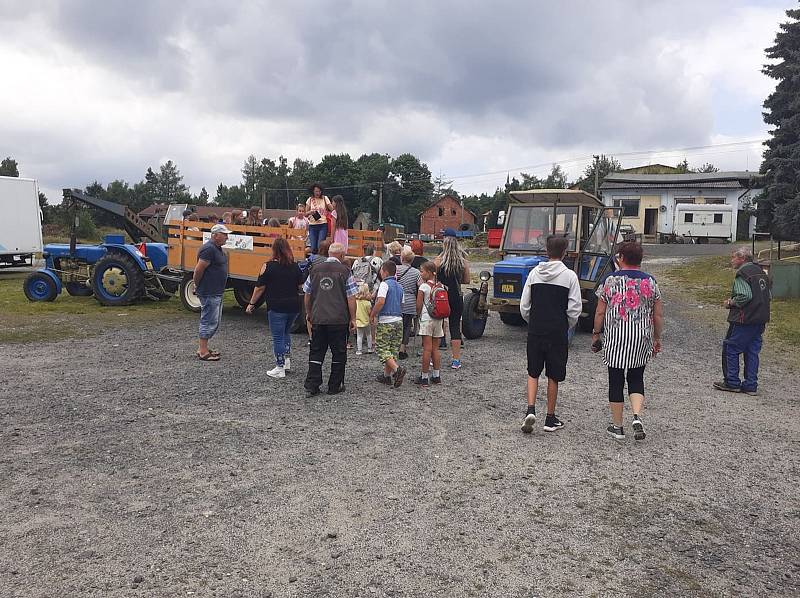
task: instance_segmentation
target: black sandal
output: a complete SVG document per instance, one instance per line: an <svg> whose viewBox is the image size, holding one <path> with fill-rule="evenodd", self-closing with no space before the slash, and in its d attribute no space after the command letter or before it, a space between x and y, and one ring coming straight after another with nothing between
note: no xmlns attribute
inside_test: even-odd
<svg viewBox="0 0 800 598"><path fill-rule="evenodd" d="M217 361L221 360L219 354L214 354L210 352L202 356L199 352L197 355L198 359L202 361Z"/></svg>

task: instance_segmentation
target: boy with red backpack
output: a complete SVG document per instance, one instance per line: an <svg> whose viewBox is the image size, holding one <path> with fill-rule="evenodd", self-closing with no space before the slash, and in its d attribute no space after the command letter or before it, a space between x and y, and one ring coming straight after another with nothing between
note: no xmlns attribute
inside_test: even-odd
<svg viewBox="0 0 800 598"><path fill-rule="evenodd" d="M441 384L440 370L441 362L439 347L439 339L444 337L443 320L450 315L450 307L447 288L436 280L436 266L433 262L427 261L420 266L420 278L422 282L417 292L417 312L419 319L419 335L422 339L423 350L421 375L416 378L415 382L426 389L431 384ZM432 377L428 375L432 361L433 365Z"/></svg>

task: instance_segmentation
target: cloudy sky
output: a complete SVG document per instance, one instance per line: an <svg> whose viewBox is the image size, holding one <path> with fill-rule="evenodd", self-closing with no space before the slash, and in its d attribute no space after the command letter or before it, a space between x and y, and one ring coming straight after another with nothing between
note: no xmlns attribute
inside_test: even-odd
<svg viewBox="0 0 800 598"><path fill-rule="evenodd" d="M81 187L95 179L140 181L146 168L170 159L177 162L193 192L239 182L241 164L248 155L318 159L329 153L414 153L463 192L491 191L520 169L544 175L555 160L576 177L592 154L719 146L664 154L620 156L625 166L654 162L674 163L686 156L692 165L710 161L725 169L758 169L761 151L758 145L721 145L764 138L761 103L775 85L759 72L785 10L797 5L789 0L555 1L369 1L221 2L217 0L0 0L0 54L3 66L0 99L0 154L19 160L22 176L37 178L53 203L62 187Z"/></svg>

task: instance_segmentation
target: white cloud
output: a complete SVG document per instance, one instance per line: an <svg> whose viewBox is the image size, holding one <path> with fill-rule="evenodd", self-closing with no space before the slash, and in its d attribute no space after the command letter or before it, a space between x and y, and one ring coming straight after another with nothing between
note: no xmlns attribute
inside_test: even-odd
<svg viewBox="0 0 800 598"><path fill-rule="evenodd" d="M82 186L95 179L140 181L146 168L168 158L176 161L193 191L239 182L241 164L248 155L319 158L326 153L414 153L447 176L489 172L601 153L698 145L763 136L759 105L773 84L759 72L783 14L780 8L736 2L649 4L611 0L601 5L573 2L539 6L506 2L495 5L301 2L293 6L245 4L235 10L210 2L39 2L22 9L18 3L0 3L0 51L4 57L3 85L14 92L0 94L0 121L0 153L16 157L25 175L38 178L52 200L62 186ZM725 168L758 168L759 148L728 149L685 154L692 164L710 160ZM458 179L455 187L468 192L493 191L506 174ZM571 176L578 176L586 162L564 164ZM683 155L651 156L652 161L678 161Z"/></svg>

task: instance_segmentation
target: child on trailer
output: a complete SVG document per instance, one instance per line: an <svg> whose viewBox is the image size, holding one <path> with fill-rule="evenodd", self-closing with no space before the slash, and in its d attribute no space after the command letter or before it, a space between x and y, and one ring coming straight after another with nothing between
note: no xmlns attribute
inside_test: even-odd
<svg viewBox="0 0 800 598"><path fill-rule="evenodd" d="M407 370L403 367L398 365L398 358L399 350L402 339L402 304L403 290L396 278L396 264L392 262L386 262L381 267L380 274L382 281L378 288L376 301L370 315L371 322L376 323L376 348L379 357L384 366L383 372L377 376L378 382L398 388L402 383Z"/></svg>
<svg viewBox="0 0 800 598"><path fill-rule="evenodd" d="M370 323L370 314L372 307L372 295L367 284L361 283L358 288L358 292L356 296L356 326L357 346L356 355L362 355L364 342L366 339L367 351L369 354L373 353L373 340Z"/></svg>
<svg viewBox="0 0 800 598"><path fill-rule="evenodd" d="M426 389L431 384L441 384L440 370L441 362L439 339L444 338L444 319L434 318L433 315L444 315L437 312L435 293L438 289L441 296L440 301L447 301L446 290L443 286L438 284L436 278L436 266L432 261L427 261L420 266L420 278L422 282L418 290L416 304L419 321L419 335L422 339L422 368L421 375L416 378L415 383Z"/></svg>

